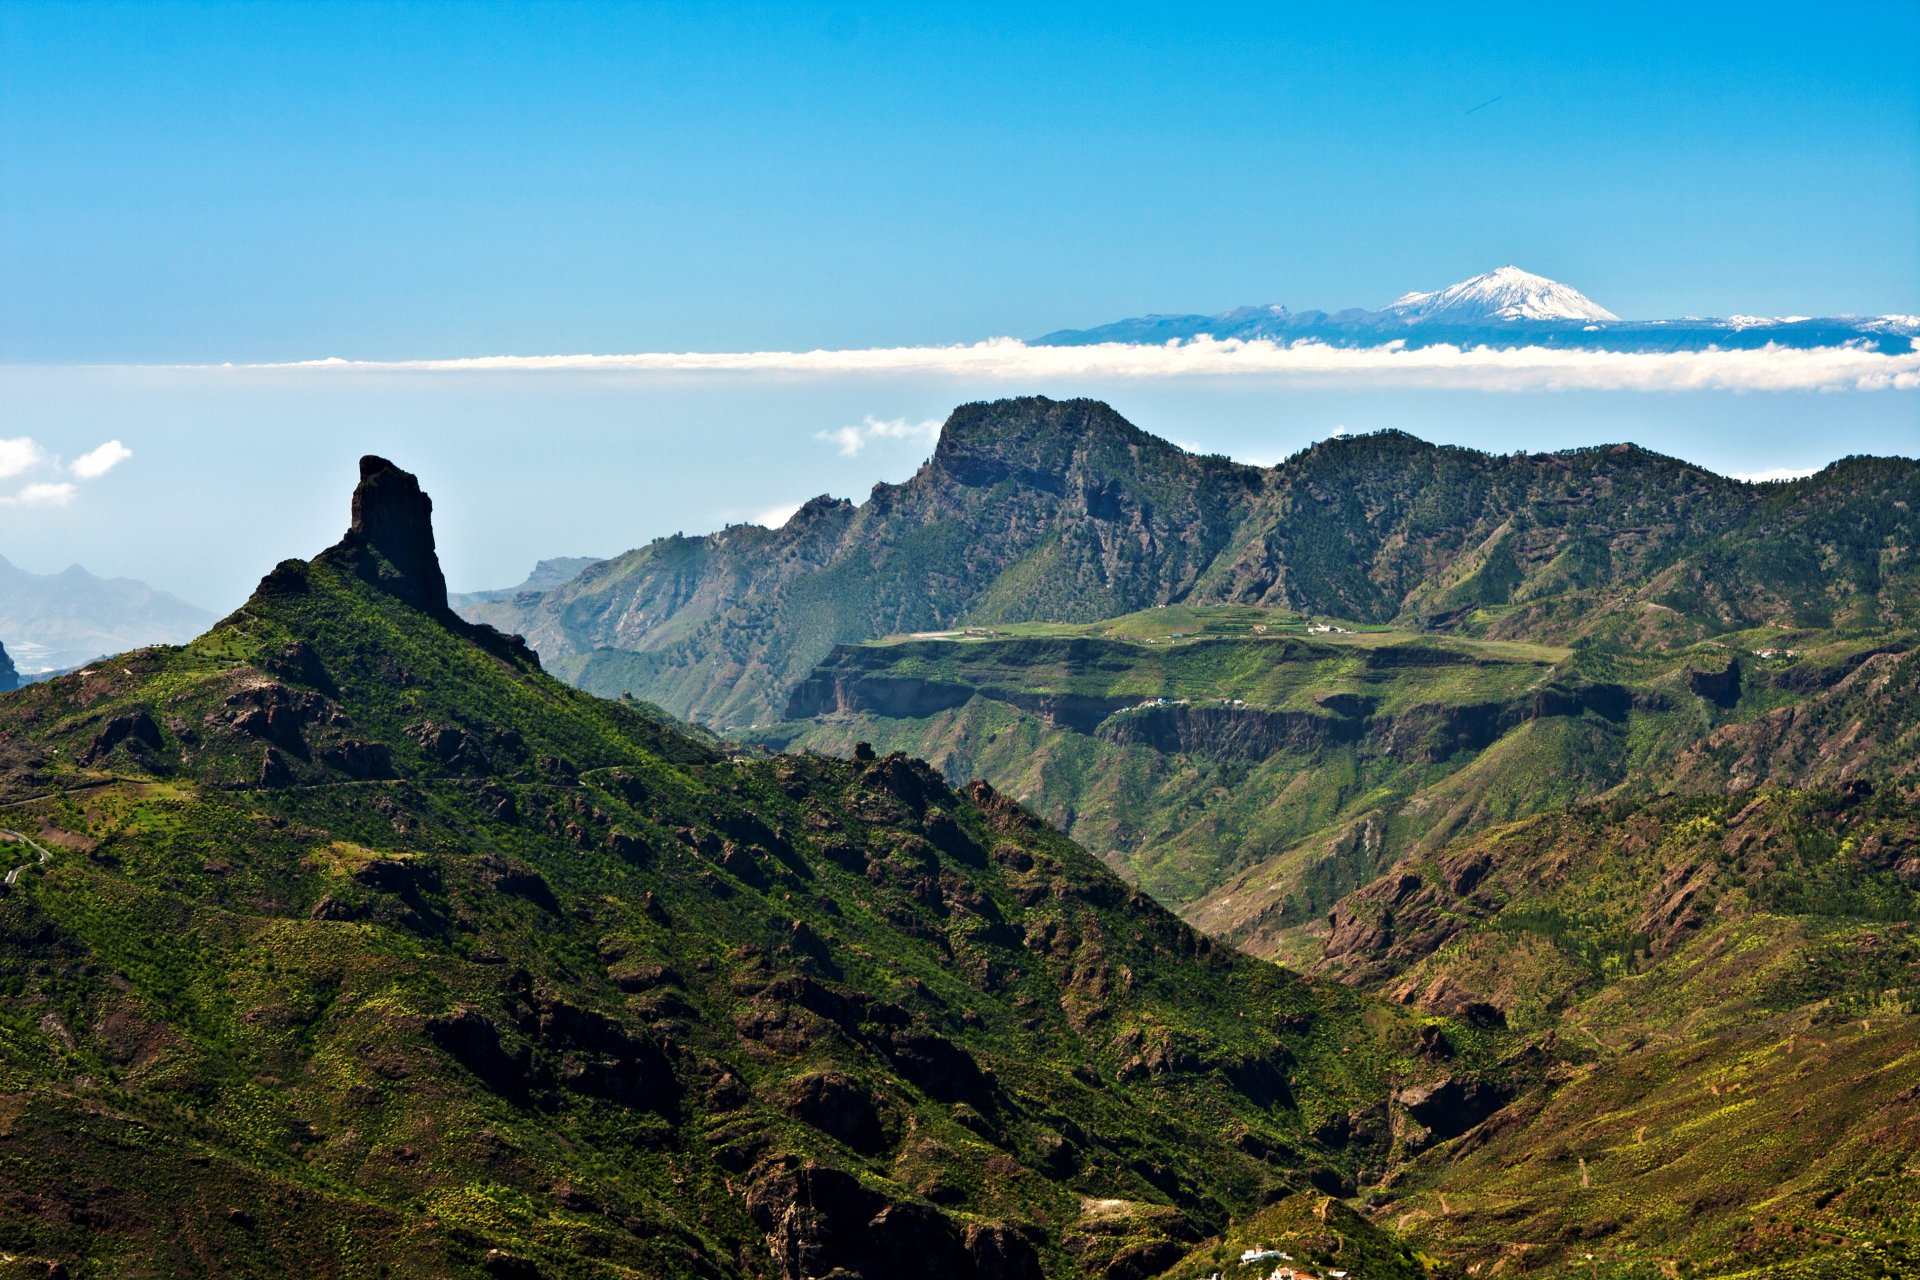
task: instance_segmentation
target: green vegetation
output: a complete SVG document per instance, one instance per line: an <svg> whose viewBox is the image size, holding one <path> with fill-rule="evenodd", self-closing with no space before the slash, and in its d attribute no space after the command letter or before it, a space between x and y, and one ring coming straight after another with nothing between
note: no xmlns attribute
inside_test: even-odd
<svg viewBox="0 0 1920 1280"><path fill-rule="evenodd" d="M1213 946L1016 805L984 787L963 795L903 756L854 761L730 755L639 708L601 701L548 678L512 642L455 621L409 571L405 547L352 538L313 561L276 568L246 606L191 646L133 653L0 700L3 821L53 851L0 901L0 1274L417 1276L691 1276L1094 1275L1174 1256L1260 1206L1318 1184L1351 1189L1362 1161L1314 1134L1331 1119L1377 1106L1406 1079L1501 1077L1493 1041L1442 1067L1418 1056L1424 1019Z"/></svg>
<svg viewBox="0 0 1920 1280"><path fill-rule="evenodd" d="M1239 607L1174 606L1091 624L1017 624L838 647L790 698L789 720L753 735L768 745L846 755L857 740L927 758L956 782L981 776L1026 803L1209 932L1261 953L1303 962L1318 953L1312 935L1335 900L1401 859L1481 829L1627 786L1644 795L1676 776L1692 791L1811 776L1801 758L1818 758L1827 778L1908 770L1916 727L1905 711L1920 701L1911 638L1759 633L1671 651L1635 652L1613 643L1566 648L1374 628L1354 633L1311 631L1301 615ZM1698 677L1738 668L1732 696L1703 696ZM1787 868L1779 892L1830 892ZM1865 723L1838 756L1819 747ZM1794 716L1794 734L1773 742L1781 716Z"/></svg>

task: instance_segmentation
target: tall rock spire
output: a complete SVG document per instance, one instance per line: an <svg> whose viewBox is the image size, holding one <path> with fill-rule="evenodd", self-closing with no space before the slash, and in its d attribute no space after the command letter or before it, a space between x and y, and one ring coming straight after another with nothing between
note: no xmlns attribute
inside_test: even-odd
<svg viewBox="0 0 1920 1280"><path fill-rule="evenodd" d="M349 531L333 551L363 579L415 607L436 614L449 613L445 579L437 557L432 522L432 502L413 475L384 458L368 454L360 460L360 480L352 499L352 522Z"/></svg>

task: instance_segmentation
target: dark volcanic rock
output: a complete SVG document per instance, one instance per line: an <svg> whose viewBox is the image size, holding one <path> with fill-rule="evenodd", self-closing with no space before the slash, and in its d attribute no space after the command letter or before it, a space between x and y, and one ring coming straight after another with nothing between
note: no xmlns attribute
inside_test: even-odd
<svg viewBox="0 0 1920 1280"><path fill-rule="evenodd" d="M524 1048L511 1052L503 1046L499 1031L490 1019L476 1009L464 1007L430 1020L426 1026L427 1035L442 1049L496 1093L514 1099L525 1095L529 1082L530 1056Z"/></svg>
<svg viewBox="0 0 1920 1280"><path fill-rule="evenodd" d="M1124 1250L1111 1261L1103 1274L1106 1280L1143 1280L1158 1275L1183 1257L1186 1251L1180 1244L1164 1240L1144 1243Z"/></svg>
<svg viewBox="0 0 1920 1280"><path fill-rule="evenodd" d="M1729 659L1727 666L1722 671L1714 672L1694 670L1689 672L1687 678L1689 690L1698 696L1722 708L1730 707L1738 701L1741 692L1742 672L1738 657Z"/></svg>
<svg viewBox="0 0 1920 1280"><path fill-rule="evenodd" d="M1511 1096L1503 1087L1481 1081L1447 1078L1437 1082L1403 1090L1394 1098L1404 1114L1425 1128L1434 1140L1443 1141L1464 1133L1504 1106Z"/></svg>
<svg viewBox="0 0 1920 1280"><path fill-rule="evenodd" d="M351 526L342 540L320 557L402 601L437 618L449 628L514 664L538 669L539 660L521 636L505 634L489 626L466 623L451 612L443 571L439 565L431 519L432 503L415 476L383 458L369 454L360 460L360 481L353 495ZM262 592L282 593L304 589L304 570L297 563L281 565L261 583Z"/></svg>
<svg viewBox="0 0 1920 1280"><path fill-rule="evenodd" d="M1098 737L1119 744L1142 744L1164 753L1192 753L1227 760L1262 760L1284 751L1318 751L1339 743L1359 740L1365 722L1341 714L1321 715L1296 711L1247 709L1213 705L1170 704L1113 716L1099 726Z"/></svg>
<svg viewBox="0 0 1920 1280"><path fill-rule="evenodd" d="M814 1072L786 1082L771 1091L770 1100L783 1111L862 1152L872 1154L885 1146L886 1138L879 1112L867 1090L853 1077L837 1071Z"/></svg>
<svg viewBox="0 0 1920 1280"><path fill-rule="evenodd" d="M437 556L431 520L432 502L419 485L416 477L383 458L369 455L360 460L360 481L353 495L351 528L335 551L352 560L359 576L415 607L440 615L448 612L446 584Z"/></svg>
<svg viewBox="0 0 1920 1280"><path fill-rule="evenodd" d="M109 721L91 743L81 759L81 764L90 764L123 744L137 750L156 751L162 746L162 739L158 726L147 712L139 711Z"/></svg>
<svg viewBox="0 0 1920 1280"><path fill-rule="evenodd" d="M785 1280L838 1274L848 1280L885 1280L910 1275L951 1277L961 1280L1028 1280L1040 1275L1037 1255L1018 1231L974 1225L962 1233L945 1214L929 1205L891 1200L866 1187L851 1174L816 1164L789 1160L760 1174L746 1194L748 1212L767 1238L775 1275Z"/></svg>

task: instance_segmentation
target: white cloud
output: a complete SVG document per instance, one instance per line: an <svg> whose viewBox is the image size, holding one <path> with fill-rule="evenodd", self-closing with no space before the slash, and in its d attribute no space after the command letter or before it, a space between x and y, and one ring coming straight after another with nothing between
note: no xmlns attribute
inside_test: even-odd
<svg viewBox="0 0 1920 1280"><path fill-rule="evenodd" d="M47 457L36 441L27 436L9 439L0 439L0 479L12 478L40 464Z"/></svg>
<svg viewBox="0 0 1920 1280"><path fill-rule="evenodd" d="M1819 467L1790 467L1780 466L1752 472L1739 472L1729 473L1729 478L1754 483L1762 483L1791 480L1808 477L1823 469Z"/></svg>
<svg viewBox="0 0 1920 1280"><path fill-rule="evenodd" d="M857 456L874 440L915 440L930 443L937 439L942 424L936 418L913 423L903 419L881 420L868 415L861 424L817 432L816 438L836 445L840 454L847 457Z"/></svg>
<svg viewBox="0 0 1920 1280"><path fill-rule="evenodd" d="M932 375L1019 382L1084 378L1163 378L1257 376L1317 385L1363 385L1518 392L1572 390L1761 392L1920 389L1920 350L1891 356L1859 347L1795 349L1770 345L1759 349L1664 352L1617 352L1535 347L1513 348L1408 347L1398 342L1366 348L1203 337L1159 346L1114 343L1073 347L1031 346L1010 337L957 346L728 353L640 353L624 355L495 356L440 360L357 362L337 359L251 367L333 372L557 372L815 375ZM858 453L873 437L865 424L820 434L848 453Z"/></svg>
<svg viewBox="0 0 1920 1280"><path fill-rule="evenodd" d="M105 474L121 462L131 457L133 452L116 439L106 442L75 459L68 469L77 477L84 480L95 479Z"/></svg>
<svg viewBox="0 0 1920 1280"><path fill-rule="evenodd" d="M0 501L21 505L64 505L72 499L76 491L76 486L67 482L40 482L27 485L14 496Z"/></svg>
<svg viewBox="0 0 1920 1280"><path fill-rule="evenodd" d="M783 504L778 504L750 517L747 522L770 529L778 529L784 526L798 511L804 503L794 502Z"/></svg>

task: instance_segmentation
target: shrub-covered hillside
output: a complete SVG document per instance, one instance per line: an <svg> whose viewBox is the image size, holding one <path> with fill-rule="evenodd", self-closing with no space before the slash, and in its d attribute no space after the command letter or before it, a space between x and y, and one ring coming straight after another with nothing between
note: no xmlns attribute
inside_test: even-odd
<svg viewBox="0 0 1920 1280"><path fill-rule="evenodd" d="M19 865L0 907L0 1275L655 1276L1148 1276L1259 1206L1316 1187L1342 1192L1384 1173L1323 1138L1329 1121L1378 1104L1408 1081L1513 1081L1497 1037L1460 1026L1449 1062L1421 1056L1432 1021L1216 948L1017 806L982 786L961 794L912 760L733 757L654 718L553 681L518 643L448 613L423 495L406 473L369 458L348 538L313 561L281 564L244 607L190 646L140 651L0 699L0 849ZM1387 1275L1419 1271L1409 1251L1366 1228Z"/></svg>

